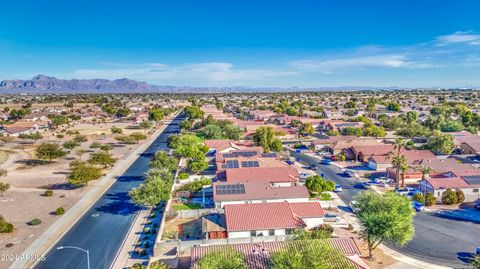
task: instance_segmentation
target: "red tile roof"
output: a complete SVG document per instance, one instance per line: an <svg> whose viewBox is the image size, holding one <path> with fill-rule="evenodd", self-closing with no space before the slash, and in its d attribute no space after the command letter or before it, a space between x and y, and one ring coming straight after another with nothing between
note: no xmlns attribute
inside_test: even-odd
<svg viewBox="0 0 480 269"><path fill-rule="evenodd" d="M226 182L256 182L260 181L269 182L296 182L299 177L299 173L295 168L289 167L262 167L258 168L240 168L226 169Z"/></svg>
<svg viewBox="0 0 480 269"><path fill-rule="evenodd" d="M230 248L234 248L244 255L244 260L245 264L248 269L268 269L270 265L270 258L271 253L275 252L290 244L295 244L295 247L301 248L306 241L281 241L277 242L265 242L241 244L222 245L202 246L194 246L191 250L191 268L195 269L199 269L198 262L203 256L212 251L230 251ZM359 256L361 253L354 239L349 237L343 237L339 238L323 239L329 241L333 247L341 251L347 258L347 260L331 260L337 267L345 266L345 263L349 263L357 269L369 269L368 265Z"/></svg>
<svg viewBox="0 0 480 269"><path fill-rule="evenodd" d="M325 213L318 202L291 203L285 202L277 202L275 203L261 203L251 204L225 205L225 212L227 231L244 231L268 229L274 229L301 228L306 226L300 218L323 217Z"/></svg>
<svg viewBox="0 0 480 269"><path fill-rule="evenodd" d="M233 201L256 200L281 199L304 198L309 198L309 192L305 186L277 187L272 187L270 183L266 182L250 182L238 183L244 185L245 189L245 194L226 194L218 195L216 192L216 186L223 185L228 185L233 184L226 182L217 182L213 184L213 197L214 201Z"/></svg>

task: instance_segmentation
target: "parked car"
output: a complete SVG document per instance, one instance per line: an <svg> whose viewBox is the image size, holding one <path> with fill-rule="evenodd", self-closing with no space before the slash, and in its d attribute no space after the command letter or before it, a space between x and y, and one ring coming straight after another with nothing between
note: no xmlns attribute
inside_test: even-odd
<svg viewBox="0 0 480 269"><path fill-rule="evenodd" d="M334 192L342 192L343 189L342 189L341 185L337 184L336 183L334 190Z"/></svg>
<svg viewBox="0 0 480 269"><path fill-rule="evenodd" d="M318 168L316 164L315 163L311 163L309 166L309 169L313 170L317 170Z"/></svg>
<svg viewBox="0 0 480 269"><path fill-rule="evenodd" d="M324 222L338 222L342 219L339 216L333 213L327 213L324 217Z"/></svg>
<svg viewBox="0 0 480 269"><path fill-rule="evenodd" d="M479 245L476 249L476 254L479 255L480 255L480 247Z"/></svg>
<svg viewBox="0 0 480 269"><path fill-rule="evenodd" d="M300 173L299 178L304 180L310 176L309 174L305 173Z"/></svg>
<svg viewBox="0 0 480 269"><path fill-rule="evenodd" d="M325 158L321 160L320 163L320 164L329 165L330 165L332 161L330 160L332 159Z"/></svg>
<svg viewBox="0 0 480 269"><path fill-rule="evenodd" d="M358 202L354 200L350 202L349 206L351 209L353 213L357 213L359 212L359 208L356 206Z"/></svg>
<svg viewBox="0 0 480 269"><path fill-rule="evenodd" d="M395 192L403 196L407 196L409 192L409 190L405 189L396 189Z"/></svg>
<svg viewBox="0 0 480 269"><path fill-rule="evenodd" d="M355 176L354 172L348 169L345 169L343 172L345 173L343 174L349 177L353 177Z"/></svg>
<svg viewBox="0 0 480 269"><path fill-rule="evenodd" d="M366 189L371 189L371 185L367 182L357 182L354 186L355 188Z"/></svg>
<svg viewBox="0 0 480 269"><path fill-rule="evenodd" d="M412 205L413 209L415 209L416 212L419 212L424 210L424 204L417 201L412 201Z"/></svg>

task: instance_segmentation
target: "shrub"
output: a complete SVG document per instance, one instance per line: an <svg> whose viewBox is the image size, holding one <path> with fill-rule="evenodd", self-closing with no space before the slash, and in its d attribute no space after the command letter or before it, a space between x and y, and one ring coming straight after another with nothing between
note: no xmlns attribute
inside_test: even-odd
<svg viewBox="0 0 480 269"><path fill-rule="evenodd" d="M12 224L8 222L0 215L0 233L9 233L13 232L14 228L13 224Z"/></svg>
<svg viewBox="0 0 480 269"><path fill-rule="evenodd" d="M153 262L149 265L149 269L169 269L170 267L166 264L159 261L155 261Z"/></svg>
<svg viewBox="0 0 480 269"><path fill-rule="evenodd" d="M449 205L456 204L458 200L457 195L455 192L450 189L447 189L442 195L442 203Z"/></svg>
<svg viewBox="0 0 480 269"><path fill-rule="evenodd" d="M53 191L51 190L47 190L44 192L44 196L49 197L53 196Z"/></svg>
<svg viewBox="0 0 480 269"><path fill-rule="evenodd" d="M437 199L436 198L432 193L427 193L425 197L425 206L431 206L435 204L436 204Z"/></svg>
<svg viewBox="0 0 480 269"><path fill-rule="evenodd" d="M131 268L132 269L143 269L147 268L143 265L139 263L136 263L132 265Z"/></svg>
<svg viewBox="0 0 480 269"><path fill-rule="evenodd" d="M56 209L55 212L56 215L63 215L65 213L65 209L62 207L60 207Z"/></svg>
<svg viewBox="0 0 480 269"><path fill-rule="evenodd" d="M150 228L149 227L145 227L143 230L143 232L147 234L150 233Z"/></svg>
<svg viewBox="0 0 480 269"><path fill-rule="evenodd" d="M201 178L191 182L190 182L177 188L177 191L184 191L197 192L202 190L202 186L207 185L211 185L212 183L211 179L207 178Z"/></svg>
<svg viewBox="0 0 480 269"><path fill-rule="evenodd" d="M412 198L413 200L424 204L425 202L425 196L424 198L423 194L419 193L415 193Z"/></svg>
<svg viewBox="0 0 480 269"><path fill-rule="evenodd" d="M178 179L179 179L181 180L189 178L189 174L184 172L180 173L179 172Z"/></svg>
<svg viewBox="0 0 480 269"><path fill-rule="evenodd" d="M329 235L333 234L334 230L334 228L329 224L324 224L326 223L322 224L315 228L315 230L322 231L328 234Z"/></svg>
<svg viewBox="0 0 480 269"><path fill-rule="evenodd" d="M41 224L42 221L40 219L36 218L34 219L33 219L27 223L27 224L31 226L35 226Z"/></svg>
<svg viewBox="0 0 480 269"><path fill-rule="evenodd" d="M92 148L99 148L103 145L99 142L92 142L89 147Z"/></svg>
<svg viewBox="0 0 480 269"><path fill-rule="evenodd" d="M65 137L64 136L63 134L59 134L57 135L56 136L56 137L61 139Z"/></svg>
<svg viewBox="0 0 480 269"><path fill-rule="evenodd" d="M465 196L463 192L459 189L456 189L455 191L457 198L457 202L458 204L462 204L465 200Z"/></svg>

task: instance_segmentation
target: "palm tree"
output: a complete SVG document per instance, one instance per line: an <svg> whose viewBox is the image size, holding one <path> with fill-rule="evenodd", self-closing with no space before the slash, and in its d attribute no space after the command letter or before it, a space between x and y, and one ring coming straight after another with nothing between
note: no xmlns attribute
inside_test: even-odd
<svg viewBox="0 0 480 269"><path fill-rule="evenodd" d="M392 162L392 166L396 171L396 188L398 188L398 180L400 177L401 175L402 182L401 186L404 187L404 176L406 171L409 167L407 164L407 160L405 156L406 155L396 155L391 158ZM402 172L402 174L399 173Z"/></svg>
<svg viewBox="0 0 480 269"><path fill-rule="evenodd" d="M401 138L397 138L394 144L394 149L397 150L397 156L400 155L401 150L407 146L407 141L405 139Z"/></svg>
<svg viewBox="0 0 480 269"><path fill-rule="evenodd" d="M421 172L422 174L422 180L425 180L427 176L428 174L429 176L432 171L433 173L433 169L427 165L421 164L415 167L415 171Z"/></svg>

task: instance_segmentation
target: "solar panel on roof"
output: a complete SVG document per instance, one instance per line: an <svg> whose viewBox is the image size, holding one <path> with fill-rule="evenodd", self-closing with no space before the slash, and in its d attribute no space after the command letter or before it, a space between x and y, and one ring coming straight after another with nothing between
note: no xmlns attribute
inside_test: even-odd
<svg viewBox="0 0 480 269"><path fill-rule="evenodd" d="M265 158L268 158L277 157L277 154L275 153L263 153L261 156Z"/></svg>
<svg viewBox="0 0 480 269"><path fill-rule="evenodd" d="M257 161L245 161L241 162L242 167L259 167L259 162Z"/></svg>
<svg viewBox="0 0 480 269"><path fill-rule="evenodd" d="M237 160L228 160L225 165L222 166L222 168L239 168L239 164Z"/></svg>
<svg viewBox="0 0 480 269"><path fill-rule="evenodd" d="M475 185L480 184L480 176L464 176L463 179L470 185Z"/></svg>
<svg viewBox="0 0 480 269"><path fill-rule="evenodd" d="M238 194L244 194L245 192L245 188L244 184L232 184L228 185L217 185L216 188L216 194L219 195Z"/></svg>

